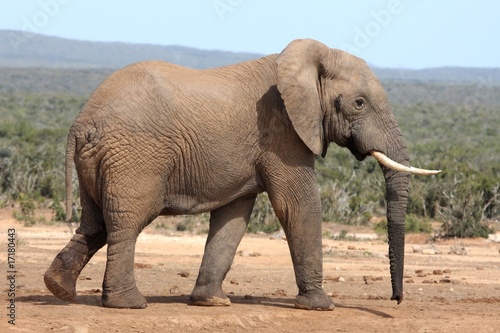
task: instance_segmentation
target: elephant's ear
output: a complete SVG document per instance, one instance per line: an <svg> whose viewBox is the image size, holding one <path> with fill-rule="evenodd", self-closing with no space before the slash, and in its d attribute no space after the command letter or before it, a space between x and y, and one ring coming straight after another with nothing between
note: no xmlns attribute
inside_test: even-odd
<svg viewBox="0 0 500 333"><path fill-rule="evenodd" d="M317 155L322 154L324 145L323 130L323 121L324 113L321 106L320 93L320 84L319 77L324 72L325 64L333 61L334 59L332 50L323 44L314 40L308 39L292 41L282 52L277 58L278 72L277 87L285 104L286 109L289 117L295 130L301 139L312 152Z"/></svg>

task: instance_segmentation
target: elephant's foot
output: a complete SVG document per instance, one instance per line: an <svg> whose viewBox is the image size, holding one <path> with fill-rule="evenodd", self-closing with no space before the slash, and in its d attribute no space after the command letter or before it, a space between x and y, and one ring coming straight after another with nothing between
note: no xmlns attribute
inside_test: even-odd
<svg viewBox="0 0 500 333"><path fill-rule="evenodd" d="M44 275L44 282L47 288L53 295L62 300L72 302L76 301L76 280L73 279L73 275L71 273L56 271L58 270L51 270L52 266Z"/></svg>
<svg viewBox="0 0 500 333"><path fill-rule="evenodd" d="M102 296L102 304L104 307L115 308L143 309L147 307L147 303L146 299L135 286L133 289L118 293L104 290Z"/></svg>
<svg viewBox="0 0 500 333"><path fill-rule="evenodd" d="M189 305L204 306L228 306L232 303L227 296L223 292L221 288L215 288L218 289L214 292L214 288L210 288L206 286L196 286L193 291L189 299Z"/></svg>
<svg viewBox="0 0 500 333"><path fill-rule="evenodd" d="M82 234L75 234L65 248L59 252L44 275L44 283L50 292L59 299L72 302L76 300L76 283L78 276L92 256L96 252L106 243L106 233L102 231L93 236L86 236Z"/></svg>
<svg viewBox="0 0 500 333"><path fill-rule="evenodd" d="M78 255L72 251L62 250L56 257L49 268L44 275L44 282L49 291L55 296L61 300L73 302L76 301L76 281L80 271L78 260Z"/></svg>
<svg viewBox="0 0 500 333"><path fill-rule="evenodd" d="M304 294L300 294L296 297L295 302L295 307L297 308L309 310L330 311L334 310L334 304L331 298L322 290L317 290L313 291L310 291Z"/></svg>

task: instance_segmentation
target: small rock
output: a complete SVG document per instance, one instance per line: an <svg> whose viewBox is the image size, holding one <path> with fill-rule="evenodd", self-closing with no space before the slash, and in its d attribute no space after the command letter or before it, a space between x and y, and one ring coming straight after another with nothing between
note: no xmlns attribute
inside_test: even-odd
<svg viewBox="0 0 500 333"><path fill-rule="evenodd" d="M385 298L379 295L373 294L375 295L368 295L368 300L382 300Z"/></svg>
<svg viewBox="0 0 500 333"><path fill-rule="evenodd" d="M240 251L238 251L238 255L242 256L243 257L256 257L260 256L260 253L254 251L242 250Z"/></svg>
<svg viewBox="0 0 500 333"><path fill-rule="evenodd" d="M415 282L414 281L413 279L409 279L404 282L410 284Z"/></svg>
<svg viewBox="0 0 500 333"><path fill-rule="evenodd" d="M286 240L286 236L283 230L281 230L273 234L271 239L279 239Z"/></svg>
<svg viewBox="0 0 500 333"><path fill-rule="evenodd" d="M444 269L443 272L445 274L450 274L451 273L451 269Z"/></svg>
<svg viewBox="0 0 500 333"><path fill-rule="evenodd" d="M417 291L419 292L423 292L423 288L418 288Z"/></svg>
<svg viewBox="0 0 500 333"><path fill-rule="evenodd" d="M331 275L324 277L324 281L341 282L345 282L345 279L342 277L336 277Z"/></svg>
<svg viewBox="0 0 500 333"><path fill-rule="evenodd" d="M422 252L422 248L418 246L412 246L412 249L413 253L417 253L421 254Z"/></svg>
<svg viewBox="0 0 500 333"><path fill-rule="evenodd" d="M450 288L449 292L450 290L450 292L454 292L454 288Z"/></svg>
<svg viewBox="0 0 500 333"><path fill-rule="evenodd" d="M416 275L417 274L419 274L423 273L423 270L422 269L417 269L419 270L415 270Z"/></svg>
<svg viewBox="0 0 500 333"><path fill-rule="evenodd" d="M421 272L423 273L419 273L418 272L417 277L423 278L421 277L426 277L427 275L428 274Z"/></svg>
<svg viewBox="0 0 500 333"><path fill-rule="evenodd" d="M482 266L478 266L477 268L476 266L476 270L482 270L486 269Z"/></svg>
<svg viewBox="0 0 500 333"><path fill-rule="evenodd" d="M356 250L356 247L352 245L350 245L346 248L349 250Z"/></svg>
<svg viewBox="0 0 500 333"><path fill-rule="evenodd" d="M92 280L90 277L82 276L81 277L80 275L79 280Z"/></svg>
<svg viewBox="0 0 500 333"><path fill-rule="evenodd" d="M186 271L180 271L182 272L178 272L177 274L182 277L187 277L185 278L189 277L190 273Z"/></svg>
<svg viewBox="0 0 500 333"><path fill-rule="evenodd" d="M324 277L324 281L327 281L338 282L339 277L336 277L332 275L328 275Z"/></svg>
<svg viewBox="0 0 500 333"><path fill-rule="evenodd" d="M250 252L246 250L240 250L239 252L238 250L238 255L242 257L248 257L250 256Z"/></svg>
<svg viewBox="0 0 500 333"><path fill-rule="evenodd" d="M429 255L435 255L436 253L435 249L429 248L428 249L424 249L422 250L422 254Z"/></svg>
<svg viewBox="0 0 500 333"><path fill-rule="evenodd" d="M468 251L466 247L462 245L452 245L454 246L450 246L450 250L449 254L464 255L468 255Z"/></svg>
<svg viewBox="0 0 500 333"><path fill-rule="evenodd" d="M426 279L428 280L423 280L422 283L425 284L431 284L435 283L435 281L430 279Z"/></svg>
<svg viewBox="0 0 500 333"><path fill-rule="evenodd" d="M230 283L234 285L239 285L239 282L237 280L233 279L232 280L231 278Z"/></svg>
<svg viewBox="0 0 500 333"><path fill-rule="evenodd" d="M449 279L442 279L438 282L441 283L443 284L444 283L449 283L453 282Z"/></svg>
<svg viewBox="0 0 500 333"><path fill-rule="evenodd" d="M443 275L443 271L442 271L438 269L437 269L433 271L433 275Z"/></svg>
<svg viewBox="0 0 500 333"><path fill-rule="evenodd" d="M142 269L151 269L152 267L152 265L150 264L139 263L135 263L135 268Z"/></svg>

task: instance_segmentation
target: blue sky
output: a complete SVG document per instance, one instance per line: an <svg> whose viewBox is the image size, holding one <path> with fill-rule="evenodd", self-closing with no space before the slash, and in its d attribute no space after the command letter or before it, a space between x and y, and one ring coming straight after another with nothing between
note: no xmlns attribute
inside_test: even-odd
<svg viewBox="0 0 500 333"><path fill-rule="evenodd" d="M177 1L85 0L26 0L22 1L4 1L1 6L0 17L0 29L10 29L75 39L95 41L114 41L168 45L181 45L199 48L260 53L264 54L280 52L292 39L308 37L316 39L334 48L341 48L362 57L371 64L382 67L425 68L444 66L483 67L500 67L500 1L490 0L459 1L443 0L439 1L423 0L418 1L402 0L322 0L267 0L181 0Z"/></svg>

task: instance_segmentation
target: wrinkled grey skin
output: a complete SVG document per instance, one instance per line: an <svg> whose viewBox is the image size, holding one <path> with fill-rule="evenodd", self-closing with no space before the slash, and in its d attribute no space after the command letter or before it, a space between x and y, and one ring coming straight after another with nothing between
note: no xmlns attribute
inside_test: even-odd
<svg viewBox="0 0 500 333"><path fill-rule="evenodd" d="M145 308L147 299L137 289L133 270L136 238L143 228L159 215L193 214L210 211L210 229L198 278L189 302L199 305L226 305L230 303L221 287L248 223L256 195L266 190L287 237L298 287L297 308L327 310L333 309L333 302L322 289L321 204L315 177L314 163L316 155L325 154L330 141L347 148L361 161L373 150L382 152L395 161L408 166L407 150L382 86L363 60L312 40L295 40L282 53L227 67L207 70L193 70L162 62L143 62L126 67L109 76L89 99L70 129L67 148L67 205L71 206L71 172L73 161L79 177L82 214L81 224L73 238L56 257L44 277L46 286L58 298L71 301L76 299L75 283L82 269L98 249L108 244L102 299L103 306L119 308ZM409 177L407 173L395 172L382 167L386 183L390 263L394 299L401 302L404 250L404 225Z"/></svg>

